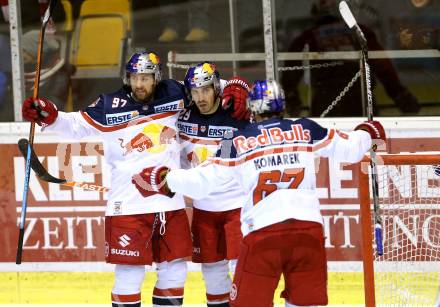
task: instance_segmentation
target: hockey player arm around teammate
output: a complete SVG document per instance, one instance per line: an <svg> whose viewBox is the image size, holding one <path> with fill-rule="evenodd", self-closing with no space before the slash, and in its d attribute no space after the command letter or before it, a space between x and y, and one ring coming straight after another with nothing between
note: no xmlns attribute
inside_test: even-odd
<svg viewBox="0 0 440 307"><path fill-rule="evenodd" d="M218 186L221 186L230 181L234 180L232 168L226 168L214 163L208 161L197 167L189 169L174 169L171 173L168 167L155 167L146 168L138 175L141 180L137 180L137 188L144 197L157 193L172 197L176 191L184 195L193 199L201 199L207 196L211 193L218 190Z"/></svg>
<svg viewBox="0 0 440 307"><path fill-rule="evenodd" d="M249 119L250 114L246 106L246 102L249 92L249 86L246 80L240 77L234 77L224 83L219 82L225 80L220 80L220 75L214 63L208 62L203 62L189 68L186 74L185 81L184 80L185 85L188 89L195 86L198 87L202 87L206 84L212 85L214 90L215 100L220 99L222 108L226 110L230 110L231 117L238 120Z"/></svg>
<svg viewBox="0 0 440 307"><path fill-rule="evenodd" d="M249 119L250 113L247 108L246 103L247 98L250 90L248 83L243 78L239 77L233 77L227 82L223 91L222 104L223 109L231 109L231 116L236 119Z"/></svg>
<svg viewBox="0 0 440 307"><path fill-rule="evenodd" d="M372 145L372 138L385 140L385 134L380 122L365 122L356 127L356 131L345 133L332 129L327 129L312 120L302 118L294 121L282 118L281 113L284 109L284 95L278 84L274 80L256 81L250 95L249 104L257 122L233 134L232 138L224 139L217 156L207 163L190 170L168 170L164 168L160 170L161 176L150 176L161 181L153 184L168 185L169 191L182 193L195 198L202 197L214 190L216 186L227 180L236 179L247 194L247 201L241 212L241 227L244 237L230 298L230 307L263 307L272 305L275 287L266 286L277 284L282 272L286 287L282 295L286 300L286 306L327 305L327 272L323 223L316 187L315 157L333 157L333 161L358 162Z"/></svg>
<svg viewBox="0 0 440 307"><path fill-rule="evenodd" d="M160 170L167 175L160 177L168 182L166 184L161 180L157 183L165 187L169 193L175 192L180 193L192 198L197 199L205 197L214 191L219 186L230 180L234 180L234 167L229 167L237 162L237 148L233 145L238 143L229 139L223 139L221 147L217 153L217 157L195 168L187 170L175 169L170 172L165 168ZM386 137L385 130L379 121L366 121L356 126L354 131L346 133L333 129L327 129L321 126L317 123L304 117L301 121L302 125L310 131L314 131L316 139L310 141L313 141L312 149L318 156L327 157L333 157L335 161L353 163L359 162L370 148L378 145L386 141Z"/></svg>
<svg viewBox="0 0 440 307"><path fill-rule="evenodd" d="M82 112L65 113L57 111L53 104L43 99L25 101L23 108L24 118L59 132L64 136L79 138L97 134L102 138L105 158L111 174L111 181L106 210L105 224L106 262L115 264L115 281L111 294L113 306L124 306L139 307L141 303L141 287L145 274L145 265L151 265L154 261L157 266L157 278L152 298L153 305L182 306L187 268L185 258L191 255L191 239L189 225L182 196L165 197L159 193L140 194L132 181L138 178L138 174L147 166L166 165L171 168L179 167L179 147L177 143L176 124L180 112L187 103L186 95L183 85L173 80L161 80L160 59L154 52L137 52L132 55L126 64L122 87L115 92L104 94Z"/></svg>
<svg viewBox="0 0 440 307"><path fill-rule="evenodd" d="M70 113L58 111L56 106L53 102L46 98L39 98L35 100L31 97L29 97L23 102L22 111L23 118L28 121L36 123L47 131L53 131L59 133L61 136L69 138L80 139L89 136L99 135L99 130L90 125L86 120L86 117L91 117L86 114L92 112L98 114L102 108L101 96L97 101L91 105L83 112L70 112Z"/></svg>
<svg viewBox="0 0 440 307"><path fill-rule="evenodd" d="M326 135L323 140L316 141L315 146L317 155L324 157L331 157L340 162L355 163L359 162L364 156L367 151L372 147L374 149L386 141L386 137L384 129L380 122L376 121L366 121L356 126L353 132L344 132L334 129L327 129L322 127L314 121L309 120L312 128L315 129L321 133Z"/></svg>
<svg viewBox="0 0 440 307"><path fill-rule="evenodd" d="M246 102L249 92L249 86L245 80L239 77L235 77L231 79L223 86L224 80L220 80L220 75L214 63L209 62L202 62L189 68L184 79L184 83L192 103L181 115L178 125L181 129L181 135L182 139L192 138L192 142L196 142L202 148L203 143L209 139L208 143L212 143L219 140L224 131L229 130L234 130L246 126L249 122L244 119L249 117L249 112L246 106ZM161 193L163 191L157 191L155 183L147 180L149 174L156 174L158 169L146 168L134 178L133 182L142 195L150 195L152 191ZM186 149L182 140L182 163L187 168L197 160L197 165L204 160L199 161L194 152L188 152L190 146ZM198 129L188 131L184 130L189 125ZM222 187L228 180L222 182L215 187ZM222 111L222 104L227 109L226 111ZM191 157L192 162L188 161L188 153ZM196 200L204 197L195 195ZM155 179L159 180L159 176Z"/></svg>

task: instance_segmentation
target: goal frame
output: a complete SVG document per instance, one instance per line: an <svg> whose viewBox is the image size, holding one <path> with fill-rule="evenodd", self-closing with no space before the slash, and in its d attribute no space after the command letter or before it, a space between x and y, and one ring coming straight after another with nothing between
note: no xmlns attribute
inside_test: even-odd
<svg viewBox="0 0 440 307"><path fill-rule="evenodd" d="M375 307L376 305L374 275L373 238L372 231L373 227L371 203L372 205L372 195L370 195L370 187L369 174L366 168L370 161L370 157L366 156L359 164L359 178L360 216L362 239L362 258L364 274L364 283L365 305L367 307ZM390 154L378 155L378 158L384 161L383 165L440 165L440 155L428 154Z"/></svg>

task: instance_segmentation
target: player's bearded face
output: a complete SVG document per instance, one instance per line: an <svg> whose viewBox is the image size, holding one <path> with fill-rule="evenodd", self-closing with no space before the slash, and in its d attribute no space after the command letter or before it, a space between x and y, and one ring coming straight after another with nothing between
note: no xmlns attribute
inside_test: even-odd
<svg viewBox="0 0 440 307"><path fill-rule="evenodd" d="M209 114L214 113L217 109L219 103L216 100L214 89L212 85L208 85L203 87L191 89L192 100L194 101L199 110L201 114Z"/></svg>
<svg viewBox="0 0 440 307"><path fill-rule="evenodd" d="M155 85L154 74L148 74L142 73L140 74L130 74L130 85L135 99L143 102L147 102L151 99L154 89Z"/></svg>

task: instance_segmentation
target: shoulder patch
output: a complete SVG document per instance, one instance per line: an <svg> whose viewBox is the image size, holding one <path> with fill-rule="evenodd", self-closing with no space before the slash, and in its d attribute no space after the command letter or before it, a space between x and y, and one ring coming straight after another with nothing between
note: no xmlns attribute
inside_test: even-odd
<svg viewBox="0 0 440 307"><path fill-rule="evenodd" d="M136 118L139 116L139 112L135 110L136 111L120 112L121 113L106 114L106 124L109 125L115 125L127 122Z"/></svg>
<svg viewBox="0 0 440 307"><path fill-rule="evenodd" d="M183 109L184 107L184 102L181 98L181 100L178 100L163 104L156 106L154 106L154 109L156 113L165 112L179 111Z"/></svg>

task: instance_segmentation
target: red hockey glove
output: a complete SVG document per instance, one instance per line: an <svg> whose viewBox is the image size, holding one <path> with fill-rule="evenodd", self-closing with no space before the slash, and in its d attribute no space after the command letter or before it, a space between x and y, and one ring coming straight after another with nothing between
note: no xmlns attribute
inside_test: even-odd
<svg viewBox="0 0 440 307"><path fill-rule="evenodd" d="M39 12L41 17L44 17L46 11L49 5L49 1L41 0L39 0Z"/></svg>
<svg viewBox="0 0 440 307"><path fill-rule="evenodd" d="M228 81L224 88L223 93L222 105L223 109L233 108L232 111L231 116L236 119L249 119L250 113L247 107L247 98L249 94L250 89L248 83L243 79L239 77L235 77Z"/></svg>
<svg viewBox="0 0 440 307"><path fill-rule="evenodd" d="M39 98L34 100L32 97L30 97L23 101L22 112L22 117L28 121L37 123L40 126L47 126L52 124L56 119L58 115L58 111L57 108L53 102L46 98Z"/></svg>
<svg viewBox="0 0 440 307"><path fill-rule="evenodd" d="M143 169L140 173L133 176L132 178L132 182L144 198L158 193L169 197L173 197L175 193L171 192L166 183L166 176L169 171L169 168L165 166L159 166L155 167L150 167Z"/></svg>
<svg viewBox="0 0 440 307"><path fill-rule="evenodd" d="M373 141L373 146L375 145L379 145L376 140L382 140L380 141L386 142L386 134L384 128L380 122L376 121L372 120L374 121L366 121L362 123L355 127L355 130L363 130L369 133Z"/></svg>
<svg viewBox="0 0 440 307"><path fill-rule="evenodd" d="M8 0L0 0L0 5L4 21L8 23L9 23L9 9Z"/></svg>

